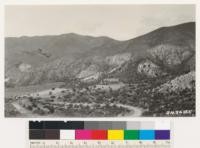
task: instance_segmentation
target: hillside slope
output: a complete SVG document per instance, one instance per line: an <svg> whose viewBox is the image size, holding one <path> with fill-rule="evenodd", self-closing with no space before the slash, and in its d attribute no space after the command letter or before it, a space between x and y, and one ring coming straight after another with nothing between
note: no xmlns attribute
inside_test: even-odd
<svg viewBox="0 0 200 148"><path fill-rule="evenodd" d="M72 33L68 33L70 34L66 34L54 36L45 36L23 37L18 37L20 38L11 37L5 38L5 50L6 74L8 75L12 75L13 71L18 72L16 68L18 68L20 64L28 64L35 68L42 66L42 65L58 59L64 57L67 59L65 62L73 60L78 57L78 55L87 51L88 51L93 48L96 47L100 46L108 42L114 42L114 40L107 37L93 37L80 35Z"/></svg>
<svg viewBox="0 0 200 148"><path fill-rule="evenodd" d="M78 78L95 75L101 73L108 75L114 74L123 77L127 77L128 74L132 78L135 72L150 78L153 73L153 77L162 76L166 74L183 74L188 72L194 70L195 61L191 59L195 59L195 23L193 22L173 26L160 28L156 30L139 37L125 41L118 41L105 37L99 37L81 36L74 34L68 34L57 36L30 37L12 38L6 38L6 76L15 80L16 83L25 85L42 83L45 82L62 81L68 77L78 77ZM25 69L25 73L18 68L25 65L30 69ZM16 71L20 71L18 75Z"/></svg>

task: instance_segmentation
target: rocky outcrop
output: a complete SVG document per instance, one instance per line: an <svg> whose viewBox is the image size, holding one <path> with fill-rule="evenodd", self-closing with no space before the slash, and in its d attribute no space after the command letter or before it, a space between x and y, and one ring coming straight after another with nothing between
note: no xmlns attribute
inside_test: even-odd
<svg viewBox="0 0 200 148"><path fill-rule="evenodd" d="M164 93L172 92L176 92L181 91L187 89L194 89L195 87L195 71L191 71L193 72L190 72L184 75L182 75L162 85L158 88L158 91Z"/></svg>
<svg viewBox="0 0 200 148"><path fill-rule="evenodd" d="M161 75L162 73L159 67L160 66L158 66L149 60L146 60L138 64L138 68L137 69L138 73L139 73L148 77L153 78Z"/></svg>
<svg viewBox="0 0 200 148"><path fill-rule="evenodd" d="M21 72L30 72L30 71L32 67L30 64L23 63L18 66L20 67L18 67Z"/></svg>
<svg viewBox="0 0 200 148"><path fill-rule="evenodd" d="M100 79L99 78L102 74L102 72L98 72L90 76L83 79L82 80L82 81L86 82L90 82L93 81Z"/></svg>
<svg viewBox="0 0 200 148"><path fill-rule="evenodd" d="M126 62L130 60L131 56L131 53L125 53L121 54L117 54L113 56L110 56L106 57L105 61L107 62L105 63L109 63L107 64L117 66L121 65Z"/></svg>
<svg viewBox="0 0 200 148"><path fill-rule="evenodd" d="M98 67L94 65L90 65L89 67L79 73L77 77L81 79L82 78L83 78L89 77L96 74L97 72L98 74Z"/></svg>
<svg viewBox="0 0 200 148"><path fill-rule="evenodd" d="M173 69L182 64L193 56L194 52L187 47L178 46L167 44L162 44L152 48L149 52L149 53L151 57L154 62L161 66L166 67L169 69Z"/></svg>
<svg viewBox="0 0 200 148"><path fill-rule="evenodd" d="M109 73L109 72L114 70L120 67L121 65L130 60L131 56L131 54L129 53L125 53L121 54L117 54L112 56L109 56L103 59L102 57L95 56L89 61L90 65L86 68L83 69L77 76L78 78L83 79L83 81L97 80L101 75L102 72L105 72ZM87 62L88 64L88 61Z"/></svg>

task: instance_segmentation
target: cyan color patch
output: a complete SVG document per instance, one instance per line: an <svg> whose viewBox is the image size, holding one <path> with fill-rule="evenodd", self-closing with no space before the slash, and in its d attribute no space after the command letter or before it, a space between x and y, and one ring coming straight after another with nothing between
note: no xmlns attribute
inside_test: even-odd
<svg viewBox="0 0 200 148"><path fill-rule="evenodd" d="M155 138L155 130L140 130L139 133L139 139L142 140L154 140Z"/></svg>

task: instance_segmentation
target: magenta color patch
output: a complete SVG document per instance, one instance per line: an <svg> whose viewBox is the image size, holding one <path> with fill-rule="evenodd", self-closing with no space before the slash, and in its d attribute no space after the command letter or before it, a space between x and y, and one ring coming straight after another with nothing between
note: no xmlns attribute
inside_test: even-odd
<svg viewBox="0 0 200 148"><path fill-rule="evenodd" d="M78 140L87 140L92 139L92 131L90 130L75 130L75 139Z"/></svg>

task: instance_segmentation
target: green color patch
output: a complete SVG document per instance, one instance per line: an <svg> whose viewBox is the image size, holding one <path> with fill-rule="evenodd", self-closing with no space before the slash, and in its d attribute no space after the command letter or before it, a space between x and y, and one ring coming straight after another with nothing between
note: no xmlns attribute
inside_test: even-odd
<svg viewBox="0 0 200 148"><path fill-rule="evenodd" d="M139 130L124 130L124 140L138 140L139 138Z"/></svg>

